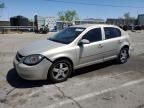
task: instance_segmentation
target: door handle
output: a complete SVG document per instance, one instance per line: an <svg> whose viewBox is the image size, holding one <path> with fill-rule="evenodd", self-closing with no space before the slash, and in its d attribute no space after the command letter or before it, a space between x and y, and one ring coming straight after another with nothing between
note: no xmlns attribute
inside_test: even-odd
<svg viewBox="0 0 144 108"><path fill-rule="evenodd" d="M102 48L103 46L104 45L100 44L99 43L98 48Z"/></svg>

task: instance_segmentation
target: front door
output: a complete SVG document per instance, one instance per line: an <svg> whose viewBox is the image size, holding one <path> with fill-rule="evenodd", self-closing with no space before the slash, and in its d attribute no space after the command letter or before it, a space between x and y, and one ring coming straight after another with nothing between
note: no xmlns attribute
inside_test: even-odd
<svg viewBox="0 0 144 108"><path fill-rule="evenodd" d="M95 61L103 61L103 56L102 52L103 54L103 50L102 35L101 28L95 28L90 30L81 38L84 39L90 40L88 41L91 43L87 44L79 45L77 48L77 50L79 58L79 65L91 63Z"/></svg>

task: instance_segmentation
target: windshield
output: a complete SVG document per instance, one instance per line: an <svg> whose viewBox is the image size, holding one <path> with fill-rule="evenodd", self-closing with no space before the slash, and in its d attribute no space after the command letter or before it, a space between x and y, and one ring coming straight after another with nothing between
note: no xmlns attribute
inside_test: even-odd
<svg viewBox="0 0 144 108"><path fill-rule="evenodd" d="M47 39L54 41L62 43L67 44L71 43L74 39L80 35L85 29L85 28L74 27L71 27L67 28L58 33L53 36Z"/></svg>

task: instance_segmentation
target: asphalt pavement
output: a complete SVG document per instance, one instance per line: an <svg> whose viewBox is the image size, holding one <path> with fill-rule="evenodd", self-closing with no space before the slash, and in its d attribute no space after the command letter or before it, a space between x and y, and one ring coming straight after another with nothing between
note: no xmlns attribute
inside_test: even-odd
<svg viewBox="0 0 144 108"><path fill-rule="evenodd" d="M52 82L46 81L29 81L21 79L13 68L12 61L15 55L17 50L31 42L42 39L46 39L50 35L54 33L46 34L48 35L42 34L27 33L19 34L6 34L4 35L0 34L0 76L0 108L144 108L144 48L144 31L139 31L137 32L129 32L132 43L133 48L132 55L126 64L117 64L113 61L109 61L104 63L99 64L90 66L76 70L72 77L66 81L61 83L55 84L50 83Z"/></svg>

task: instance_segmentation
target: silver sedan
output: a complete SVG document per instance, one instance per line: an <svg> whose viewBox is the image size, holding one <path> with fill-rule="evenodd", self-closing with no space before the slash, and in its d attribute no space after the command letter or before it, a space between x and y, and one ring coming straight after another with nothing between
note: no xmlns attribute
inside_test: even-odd
<svg viewBox="0 0 144 108"><path fill-rule="evenodd" d="M25 79L32 80L40 80L47 79L47 78L54 82L60 82L64 81L70 76L74 69L80 68L86 66L114 59L118 61L120 63L125 63L127 60L129 56L130 52L130 46L129 37L127 33L118 27L117 26L109 25L79 25L77 26L73 26L65 29L56 34L55 35L50 37L46 40L42 40L32 43L29 45L19 50L17 53L13 63L19 76Z"/></svg>

